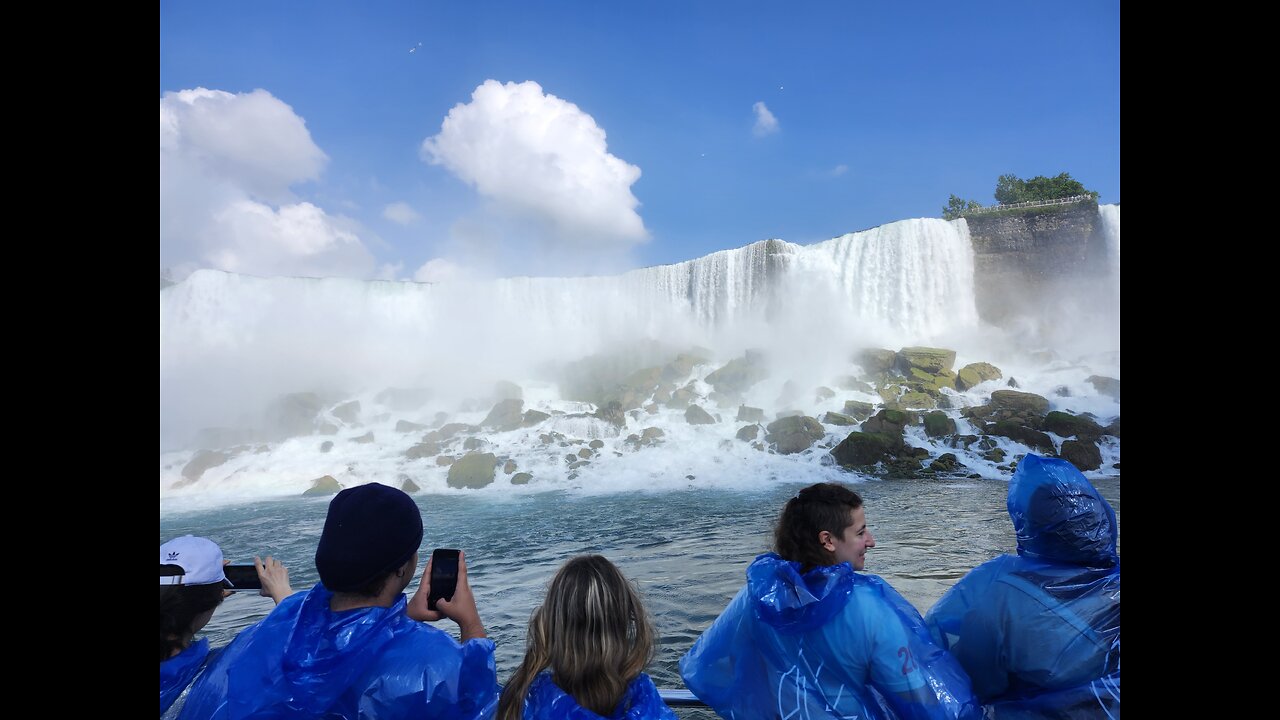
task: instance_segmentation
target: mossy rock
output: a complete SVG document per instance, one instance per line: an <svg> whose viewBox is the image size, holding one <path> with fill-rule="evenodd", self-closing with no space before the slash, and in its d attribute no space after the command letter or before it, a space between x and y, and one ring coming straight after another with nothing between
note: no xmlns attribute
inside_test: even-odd
<svg viewBox="0 0 1280 720"><path fill-rule="evenodd" d="M525 428L535 426L551 417L548 413L530 409L524 412L521 419L521 426Z"/></svg>
<svg viewBox="0 0 1280 720"><path fill-rule="evenodd" d="M906 373L913 368L917 368L931 374L936 374L943 371L950 371L954 364L957 352L948 349L916 346L903 348L897 353L897 367Z"/></svg>
<svg viewBox="0 0 1280 720"><path fill-rule="evenodd" d="M899 409L884 408L874 416L865 421L862 426L862 431L866 433L883 433L900 435L904 432L906 425L914 423L915 415Z"/></svg>
<svg viewBox="0 0 1280 720"><path fill-rule="evenodd" d="M494 405L481 423L482 427L505 431L513 430L521 426L524 419L522 415L524 400L516 398L509 398L499 401Z"/></svg>
<svg viewBox="0 0 1280 720"><path fill-rule="evenodd" d="M967 364L956 374L955 388L962 392L967 390L985 381L1002 378L1003 374L996 366L983 362Z"/></svg>
<svg viewBox="0 0 1280 720"><path fill-rule="evenodd" d="M609 423L619 428L626 428L626 413L617 402L611 402L607 406L598 408L591 416Z"/></svg>
<svg viewBox="0 0 1280 720"><path fill-rule="evenodd" d="M829 424L841 426L850 426L858 424L859 420L851 416L840 413L829 411L822 416L821 421L824 424Z"/></svg>
<svg viewBox="0 0 1280 720"><path fill-rule="evenodd" d="M955 420L949 417L944 413L940 411L926 413L923 417L923 422L925 427L926 433L929 437L941 437L947 435L954 434L957 429Z"/></svg>
<svg viewBox="0 0 1280 720"><path fill-rule="evenodd" d="M402 482L401 490L406 493L415 493L420 491L421 489L412 479L405 477Z"/></svg>
<svg viewBox="0 0 1280 720"><path fill-rule="evenodd" d="M938 395L942 388L950 388L954 386L956 377L955 373L948 371L927 372L919 368L910 368L907 374L906 381L907 385L915 391L927 393L934 396Z"/></svg>
<svg viewBox="0 0 1280 720"><path fill-rule="evenodd" d="M395 428L395 431L400 433L421 431L427 429L427 426L402 419L397 421Z"/></svg>
<svg viewBox="0 0 1280 720"><path fill-rule="evenodd" d="M351 441L358 444L370 444L375 442L374 432L370 431L359 437L352 438Z"/></svg>
<svg viewBox="0 0 1280 720"><path fill-rule="evenodd" d="M852 432L838 445L829 452L841 467L864 467L875 464L888 456L893 456L905 446L901 436L882 433Z"/></svg>
<svg viewBox="0 0 1280 720"><path fill-rule="evenodd" d="M320 446L319 449L321 453L325 453L329 452L332 448L334 444L332 441L323 441Z"/></svg>
<svg viewBox="0 0 1280 720"><path fill-rule="evenodd" d="M854 417L858 421L864 420L871 416L874 411L874 405L865 402L850 400L845 402L843 409L843 414Z"/></svg>
<svg viewBox="0 0 1280 720"><path fill-rule="evenodd" d="M1049 409L1049 401L1041 395L1013 390L997 390L992 393L991 400L991 405L998 409L1030 412L1040 416L1045 415Z"/></svg>
<svg viewBox="0 0 1280 720"><path fill-rule="evenodd" d="M745 442L752 442L758 438L760 430L760 426L756 424L741 427L736 434L736 438Z"/></svg>
<svg viewBox="0 0 1280 720"><path fill-rule="evenodd" d="M876 390L877 394L881 397L883 404L890 406L897 405L899 397L904 389L897 385L885 385Z"/></svg>
<svg viewBox="0 0 1280 720"><path fill-rule="evenodd" d="M763 422L765 418L764 409L740 405L737 412L736 421L743 422Z"/></svg>
<svg viewBox="0 0 1280 720"><path fill-rule="evenodd" d="M497 457L492 453L469 453L453 463L448 472L447 483L449 487L457 488L478 489L492 483L494 479L497 465Z"/></svg>
<svg viewBox="0 0 1280 720"><path fill-rule="evenodd" d="M1055 453L1055 448L1052 441L1047 434L1012 421L1002 420L987 426L986 430L987 434L1007 437L1035 449L1043 451L1051 455Z"/></svg>
<svg viewBox="0 0 1280 720"><path fill-rule="evenodd" d="M835 396L835 391L825 386L818 386L814 392L815 402L822 402Z"/></svg>
<svg viewBox="0 0 1280 720"><path fill-rule="evenodd" d="M325 475L317 479L313 480L310 488L302 493L303 497L312 496L324 496L333 495L339 492L344 488L337 482L335 478L329 475Z"/></svg>
<svg viewBox="0 0 1280 720"><path fill-rule="evenodd" d="M936 407L936 403L933 397L926 393L922 392L908 392L898 398L898 402L903 408L912 409L928 409Z"/></svg>
<svg viewBox="0 0 1280 720"><path fill-rule="evenodd" d="M923 467L921 459L908 456L900 456L885 460L883 464L885 475L891 479L912 479L919 476Z"/></svg>
<svg viewBox="0 0 1280 720"><path fill-rule="evenodd" d="M949 453L945 453L930 463L928 470L934 472L950 473L965 469L965 466L960 462L955 454Z"/></svg>
<svg viewBox="0 0 1280 720"><path fill-rule="evenodd" d="M794 454L806 450L825 435L825 431L816 419L801 415L781 418L771 423L766 427L767 433L765 440L781 454Z"/></svg>
<svg viewBox="0 0 1280 720"><path fill-rule="evenodd" d="M1066 440L1062 446L1060 456L1082 471L1096 470L1101 466L1102 460L1099 447L1091 440Z"/></svg>
<svg viewBox="0 0 1280 720"><path fill-rule="evenodd" d="M1043 429L1065 438L1074 436L1082 440L1095 440L1106 432L1103 428L1088 418L1059 411L1050 411L1043 420Z"/></svg>
<svg viewBox="0 0 1280 720"><path fill-rule="evenodd" d="M510 481L512 485L523 485L528 484L533 477L531 473L525 472L514 474Z"/></svg>

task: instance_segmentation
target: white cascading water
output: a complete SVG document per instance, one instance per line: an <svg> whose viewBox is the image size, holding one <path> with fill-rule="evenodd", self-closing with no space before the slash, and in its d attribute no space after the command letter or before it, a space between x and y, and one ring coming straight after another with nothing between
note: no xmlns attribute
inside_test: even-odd
<svg viewBox="0 0 1280 720"><path fill-rule="evenodd" d="M1120 205L1099 205L1099 211L1103 232L1106 239L1108 258L1112 282L1112 286L1116 293L1118 302L1120 283Z"/></svg>
<svg viewBox="0 0 1280 720"><path fill-rule="evenodd" d="M692 381L708 411L706 375L749 348L761 350L770 360L771 377L750 390L744 400L773 416L779 391L788 379L809 389L854 372L849 356L857 348L939 344L960 352L957 368L966 362L998 359L981 354L985 329L975 310L973 254L965 222L913 218L804 247L775 239L673 265L645 268L610 277L524 278L437 284L336 279L259 278L206 270L160 292L161 497L220 501L256 496L295 495L321 475L334 475L341 483L411 479L427 492L446 492L447 467L403 457L418 436L392 432L395 421L428 422L441 411L457 422L479 423L492 403L463 403L466 398L486 398L496 380L512 380L524 388L525 409L572 412L581 406L561 398L551 369L596 354L633 353L635 368L662 364L691 347L705 348L713 357L676 385ZM679 488L698 481L749 485L777 475L828 477L839 473L819 451L798 456L771 455L730 443L738 426L733 409L721 410L723 423L689 426L681 411L663 409L657 414L631 418L588 469L567 473L562 456L539 445L537 436L552 429L584 439L593 432L579 419L558 415L542 427L487 436L488 450L510 458L536 479L520 491L589 487L593 489ZM341 428L331 449L317 450L326 437L315 435L259 445L205 472L195 484L180 481L195 448L182 449L204 426L256 427L264 407L284 393L314 391L332 401L361 400L360 421L351 424L323 415ZM412 414L387 412L374 398L386 387L426 387L434 401ZM622 438L645 427L664 429L665 445L636 453L622 446ZM814 418L850 399L879 403L875 395L843 390L834 397L802 408ZM513 489L499 472L498 481L480 492ZM354 444L352 439L371 430L376 442ZM1118 208L1113 208L1115 244L1118 270Z"/></svg>

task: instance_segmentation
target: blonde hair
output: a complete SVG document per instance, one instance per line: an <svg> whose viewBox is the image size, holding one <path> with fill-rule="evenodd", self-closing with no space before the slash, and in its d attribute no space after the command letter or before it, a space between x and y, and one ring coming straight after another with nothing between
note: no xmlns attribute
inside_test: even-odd
<svg viewBox="0 0 1280 720"><path fill-rule="evenodd" d="M544 604L535 610L530 620L524 659L505 687L501 697L498 714L498 720L519 720L522 716L525 697L536 676L544 670L551 669L554 683L575 699L579 705L601 715L612 714L631 683L653 658L653 630L637 590L610 561L600 555L585 555L569 559L550 582Z"/></svg>

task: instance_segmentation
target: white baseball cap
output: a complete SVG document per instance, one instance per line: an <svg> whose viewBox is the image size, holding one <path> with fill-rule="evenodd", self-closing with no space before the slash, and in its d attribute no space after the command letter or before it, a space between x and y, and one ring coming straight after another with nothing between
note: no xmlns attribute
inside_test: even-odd
<svg viewBox="0 0 1280 720"><path fill-rule="evenodd" d="M166 542L160 546L160 565L178 565L183 573L175 575L160 575L160 585L202 585L226 582L226 578L223 569L223 555L219 546L211 540L191 535L186 535Z"/></svg>

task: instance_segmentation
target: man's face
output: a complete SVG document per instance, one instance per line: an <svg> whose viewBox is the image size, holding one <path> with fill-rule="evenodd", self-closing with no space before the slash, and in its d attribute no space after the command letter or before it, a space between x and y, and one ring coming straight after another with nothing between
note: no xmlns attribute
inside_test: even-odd
<svg viewBox="0 0 1280 720"><path fill-rule="evenodd" d="M855 570L862 570L864 566L866 550L875 546L875 538L866 525L864 508L860 507L850 511L852 523L844 529L843 539L826 531L820 533L820 540L827 550L834 553L836 562L849 562Z"/></svg>

